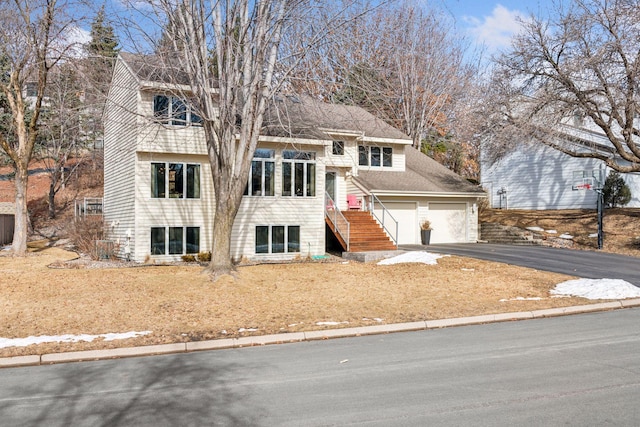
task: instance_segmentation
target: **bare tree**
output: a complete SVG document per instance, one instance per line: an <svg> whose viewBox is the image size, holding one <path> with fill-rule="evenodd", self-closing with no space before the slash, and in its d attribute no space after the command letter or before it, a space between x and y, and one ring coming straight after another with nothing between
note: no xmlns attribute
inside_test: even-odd
<svg viewBox="0 0 640 427"><path fill-rule="evenodd" d="M5 0L0 3L0 58L3 68L0 78L0 90L6 98L11 112L11 134L0 133L0 145L10 158L15 168L16 203L14 236L12 246L14 255L25 256L28 231L27 191L28 168L38 136L40 115L42 110L49 71L60 59L65 52L60 48L64 32L71 21L63 18L62 12L71 6L63 1L51 0ZM34 82L34 101L29 105L26 99L25 87L28 80Z"/></svg>
<svg viewBox="0 0 640 427"><path fill-rule="evenodd" d="M494 155L509 150L509 141L522 141L531 140L548 145L570 156L602 160L607 166L620 172L640 171L640 132L636 118L640 110L638 91L640 82L640 52L637 47L640 36L640 0L574 0L564 3L558 3L549 18L530 17L522 22L522 31L514 38L511 50L497 58L497 66L492 88L496 107L492 110L490 126ZM602 133L610 144L594 144L572 128L574 118Z"/></svg>
<svg viewBox="0 0 640 427"><path fill-rule="evenodd" d="M79 144L82 137L80 133L82 102L81 96L82 90L75 67L71 64L65 63L51 70L47 92L47 109L42 113L39 142L37 149L37 155L45 164L50 181L47 201L49 218L55 218L56 214L55 198L57 194L67 183L80 163L80 159L72 159L76 162L71 162L73 155L78 153Z"/></svg>
<svg viewBox="0 0 640 427"><path fill-rule="evenodd" d="M358 105L402 130L413 139L414 146L419 149L426 137L436 134L441 138L447 137L451 148L446 158L461 158L468 142L465 138L474 132L467 132L469 121L461 119L461 112L471 100L469 93L477 94L475 82L479 79L477 63L471 62L478 57L467 41L456 32L453 21L441 11L408 0L387 5L370 14L355 16L348 25L333 32L320 49L307 57L292 83L297 91L308 92L336 102ZM474 170L462 166L466 159L446 164L458 172Z"/></svg>
<svg viewBox="0 0 640 427"><path fill-rule="evenodd" d="M311 31L308 39L298 48L281 53L280 45L289 24L321 7L324 2L311 0L265 0L261 1L239 0L220 2L211 2L204 0L150 0L147 6L155 11L162 28L161 36L147 32L151 39L160 40L155 49L157 61L162 62L165 78L179 82L188 89L176 89L183 99L188 99L194 110L202 120L215 194L215 216L213 220L212 256L207 271L215 278L234 269L231 257L231 236L232 228L248 179L252 159L257 146L267 105L305 54L320 42L332 26L323 23L320 29ZM337 13L331 24L338 26Z"/></svg>

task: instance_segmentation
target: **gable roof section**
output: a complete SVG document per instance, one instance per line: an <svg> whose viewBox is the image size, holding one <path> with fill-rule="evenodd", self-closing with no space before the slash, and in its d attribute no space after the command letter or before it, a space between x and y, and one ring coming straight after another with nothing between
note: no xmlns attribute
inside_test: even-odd
<svg viewBox="0 0 640 427"><path fill-rule="evenodd" d="M136 54L124 52L120 52L119 56L140 83L145 82L153 82L170 85L189 85L189 80L187 74L178 67L168 67L163 60L155 55L150 55Z"/></svg>
<svg viewBox="0 0 640 427"><path fill-rule="evenodd" d="M361 170L355 180L372 193L401 194L415 194L419 193L432 194L446 194L457 193L470 194L476 196L483 196L486 192L480 187L472 184L457 174L412 147L405 147L406 171L381 171L371 170L365 171Z"/></svg>
<svg viewBox="0 0 640 427"><path fill-rule="evenodd" d="M365 142L369 139L392 141L398 143L410 144L411 140L407 135L363 109L356 106L326 103L307 96L276 96L265 113L263 128L267 136L296 137L319 139L332 138L328 135L350 134Z"/></svg>

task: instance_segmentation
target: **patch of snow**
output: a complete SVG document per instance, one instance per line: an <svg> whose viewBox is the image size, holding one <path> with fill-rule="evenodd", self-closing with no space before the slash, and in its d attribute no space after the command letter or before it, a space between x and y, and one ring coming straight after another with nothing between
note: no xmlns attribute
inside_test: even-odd
<svg viewBox="0 0 640 427"><path fill-rule="evenodd" d="M9 251L13 248L12 247L11 245L6 245L8 246L3 246L0 250L3 251Z"/></svg>
<svg viewBox="0 0 640 427"><path fill-rule="evenodd" d="M502 299L498 300L501 302L518 301L536 301L543 300L543 298L539 297L515 297L517 298L507 299Z"/></svg>
<svg viewBox="0 0 640 427"><path fill-rule="evenodd" d="M367 318L366 317L361 320L366 321L374 321L380 323L384 321L383 319L379 318L371 318L373 319Z"/></svg>
<svg viewBox="0 0 640 427"><path fill-rule="evenodd" d="M592 233L587 237L592 238L596 238L598 237L598 233Z"/></svg>
<svg viewBox="0 0 640 427"><path fill-rule="evenodd" d="M564 239L569 239L567 240L573 239L573 236L569 234L565 233L561 235L560 234L559 238Z"/></svg>
<svg viewBox="0 0 640 427"><path fill-rule="evenodd" d="M259 330L256 328L239 328L238 332L242 333L243 332L255 332Z"/></svg>
<svg viewBox="0 0 640 427"><path fill-rule="evenodd" d="M473 268L461 268L461 272L462 271L472 272L476 270Z"/></svg>
<svg viewBox="0 0 640 427"><path fill-rule="evenodd" d="M560 283L549 292L554 295L569 295L591 299L620 299L640 297L640 289L626 281L618 279L577 279Z"/></svg>
<svg viewBox="0 0 640 427"><path fill-rule="evenodd" d="M30 336L26 338L0 338L0 348L15 347L23 347L35 344L58 342L81 342L79 341L91 342L95 339L102 338L106 341L131 338L151 334L153 331L143 331L139 332L131 331L132 332L120 333L111 333L96 335L80 334L82 335L73 335L69 334L54 336Z"/></svg>
<svg viewBox="0 0 640 427"><path fill-rule="evenodd" d="M545 230L542 228L537 226L533 226L531 227L526 227L527 230L540 232Z"/></svg>
<svg viewBox="0 0 640 427"><path fill-rule="evenodd" d="M407 252L378 262L378 265L390 265L402 263L421 263L429 265L437 265L437 260L444 256L436 253L432 253L424 251L413 251L411 252Z"/></svg>
<svg viewBox="0 0 640 427"><path fill-rule="evenodd" d="M551 234L557 234L557 230L546 230L546 233Z"/></svg>
<svg viewBox="0 0 640 427"><path fill-rule="evenodd" d="M349 324L349 322L347 321L338 322L332 321L327 321L325 322L316 322L316 325L319 326L335 326L341 324Z"/></svg>

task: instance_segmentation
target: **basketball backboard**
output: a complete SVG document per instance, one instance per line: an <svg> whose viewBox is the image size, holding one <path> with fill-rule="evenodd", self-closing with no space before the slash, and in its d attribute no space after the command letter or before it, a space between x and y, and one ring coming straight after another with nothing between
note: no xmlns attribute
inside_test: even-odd
<svg viewBox="0 0 640 427"><path fill-rule="evenodd" d="M573 172L572 189L575 190L601 190L604 184L605 178L605 169L586 169L584 170L578 170Z"/></svg>

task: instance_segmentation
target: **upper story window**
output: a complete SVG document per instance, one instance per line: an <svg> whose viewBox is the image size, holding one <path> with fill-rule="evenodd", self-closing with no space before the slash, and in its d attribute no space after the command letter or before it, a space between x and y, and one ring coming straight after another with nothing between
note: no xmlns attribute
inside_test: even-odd
<svg viewBox="0 0 640 427"><path fill-rule="evenodd" d="M392 159L393 151L391 147L364 146L360 145L358 148L359 158L359 166L386 167L392 167L393 163Z"/></svg>
<svg viewBox="0 0 640 427"><path fill-rule="evenodd" d="M336 140L334 140L332 144L332 154L335 155L344 155L344 141Z"/></svg>
<svg viewBox="0 0 640 427"><path fill-rule="evenodd" d="M200 165L196 164L172 163L151 163L151 192L153 198L200 198Z"/></svg>
<svg viewBox="0 0 640 427"><path fill-rule="evenodd" d="M179 97L163 95L155 95L153 104L154 110L154 117L160 120L160 122L177 126L185 126L189 124L200 126L202 125L202 118L195 113L189 104Z"/></svg>
<svg viewBox="0 0 640 427"><path fill-rule="evenodd" d="M283 151L282 172L282 196L314 197L316 194L316 152L307 152L288 150Z"/></svg>
<svg viewBox="0 0 640 427"><path fill-rule="evenodd" d="M267 149L256 149L252 162L250 172L248 184L243 195L258 196L274 196L275 182L275 150Z"/></svg>

